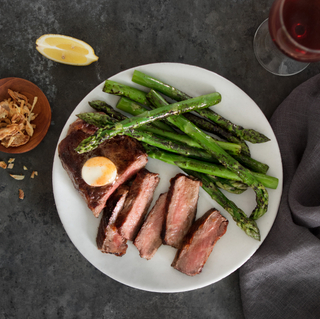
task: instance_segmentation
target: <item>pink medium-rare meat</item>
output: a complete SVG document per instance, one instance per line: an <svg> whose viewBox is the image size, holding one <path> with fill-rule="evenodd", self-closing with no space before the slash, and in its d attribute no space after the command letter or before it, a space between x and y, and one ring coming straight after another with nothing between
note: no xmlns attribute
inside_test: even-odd
<svg viewBox="0 0 320 319"><path fill-rule="evenodd" d="M120 213L115 223L119 230L121 235L128 240L134 240L143 222L152 201L154 192L158 184L160 179L158 174L149 172L147 169L144 168L138 172L136 177L133 181L128 195L125 202L124 207Z"/></svg>
<svg viewBox="0 0 320 319"><path fill-rule="evenodd" d="M97 127L90 125L81 120L78 120L71 124L68 134L60 143L58 147L58 152L62 165L72 181L74 186L85 200L88 206L92 211L95 217L98 217L105 205L107 200L117 187L124 183L134 175L147 164L147 156L141 144L136 140L127 136L116 136L104 142L92 151L83 154L79 154L74 150L82 140L94 133ZM89 185L82 179L81 172L83 166L88 159L96 156L103 156L108 158L115 164L118 173L115 181L111 184L99 187L94 187Z"/></svg>
<svg viewBox="0 0 320 319"><path fill-rule="evenodd" d="M162 193L159 197L155 204L147 216L137 236L134 241L134 245L139 249L140 257L150 260L154 255L162 243L162 239L161 235L165 214L166 199L167 193Z"/></svg>
<svg viewBox="0 0 320 319"><path fill-rule="evenodd" d="M129 186L125 185L121 185L109 198L103 211L98 230L96 241L98 249L104 253L108 253L118 255L116 256L121 256L125 254L127 249L127 240L122 237L115 226L114 223L119 213L123 207L126 197L129 191Z"/></svg>
<svg viewBox="0 0 320 319"><path fill-rule="evenodd" d="M201 185L200 181L180 173L170 180L170 187L168 193L166 204L166 217L164 223L163 234L164 243L175 248L180 248L183 238L188 231L195 219L197 208L197 204L199 196L199 189Z"/></svg>
<svg viewBox="0 0 320 319"><path fill-rule="evenodd" d="M183 273L190 276L193 276L200 273L203 267L212 251L215 244L225 233L227 229L228 221L226 218L221 215L219 211L213 208L206 212L203 216L196 220L185 237L181 248L177 252L173 262L171 266Z"/></svg>

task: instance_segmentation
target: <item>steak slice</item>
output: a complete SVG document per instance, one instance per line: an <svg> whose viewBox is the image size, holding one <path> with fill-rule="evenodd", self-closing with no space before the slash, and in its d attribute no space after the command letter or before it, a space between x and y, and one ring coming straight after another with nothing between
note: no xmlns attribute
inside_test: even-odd
<svg viewBox="0 0 320 319"><path fill-rule="evenodd" d="M200 181L180 173L170 180L170 187L168 193L166 205L166 216L163 229L164 235L163 235L164 243L175 248L180 248L184 236L185 236L195 219L197 208L197 204L199 196L199 187L202 185Z"/></svg>
<svg viewBox="0 0 320 319"><path fill-rule="evenodd" d="M124 183L134 175L147 164L147 156L141 144L136 140L127 136L116 136L107 140L101 144L94 150L83 154L79 154L74 150L82 140L86 138L96 130L96 127L81 120L78 120L71 124L68 134L59 144L58 148L58 152L62 165L67 172L74 186L85 200L88 206L92 211L95 217L98 217L105 205L107 200L117 187ZM118 173L115 181L111 184L99 187L94 187L89 185L82 179L81 172L83 166L88 159L96 156L103 156L108 158L115 164Z"/></svg>
<svg viewBox="0 0 320 319"><path fill-rule="evenodd" d="M102 218L101 218L96 239L97 246L103 253L107 253L114 254L118 256L121 256L125 254L127 249L127 240L122 237L119 233L117 228L115 227L114 223L119 213L123 207L126 198L129 191L129 186L125 185L121 185L110 197L107 202L106 206L103 210Z"/></svg>
<svg viewBox="0 0 320 319"><path fill-rule="evenodd" d="M115 223L119 230L121 235L128 240L134 240L143 222L152 201L154 192L160 180L159 174L150 172L144 168L138 172L136 177L133 181L123 209L120 213Z"/></svg>
<svg viewBox="0 0 320 319"><path fill-rule="evenodd" d="M215 244L225 233L227 229L228 221L226 218L221 215L219 211L213 208L211 209L196 221L195 221L187 235L185 236L182 247L178 250L171 266L183 273L190 276L193 276L200 273L203 267L212 251Z"/></svg>
<svg viewBox="0 0 320 319"><path fill-rule="evenodd" d="M165 214L166 201L167 193L162 193L159 197L152 209L149 213L140 230L137 236L134 241L134 245L139 249L140 257L150 260L154 255L162 243L162 239L161 235Z"/></svg>

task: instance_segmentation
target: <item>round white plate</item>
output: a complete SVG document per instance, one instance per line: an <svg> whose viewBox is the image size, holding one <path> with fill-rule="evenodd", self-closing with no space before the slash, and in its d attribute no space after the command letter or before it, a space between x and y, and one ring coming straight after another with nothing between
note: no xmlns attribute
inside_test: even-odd
<svg viewBox="0 0 320 319"><path fill-rule="evenodd" d="M248 143L252 153L252 157L271 166L267 174L277 177L280 181L277 190L268 190L270 199L268 212L257 221L261 234L261 242L257 241L249 237L238 227L227 212L208 196L201 188L199 200L197 217L202 216L210 207L216 207L229 221L227 232L216 244L208 260L200 274L191 278L170 267L175 255L175 249L167 246L161 246L155 255L150 261L140 258L138 251L134 245L129 241L126 255L119 257L102 253L97 249L95 240L100 219L95 218L73 186L67 174L63 169L56 150L53 167L53 185L54 195L58 212L63 225L72 242L84 257L98 269L115 280L132 287L148 291L159 292L178 292L187 291L203 287L218 281L235 271L251 257L266 237L276 217L282 191L282 166L280 154L277 142L269 123L257 105L241 90L229 81L210 71L198 67L175 63L158 63L141 66L121 72L109 79L146 90L140 86L131 82L133 71L137 69L170 84L192 96L196 96L210 93L214 91L220 92L222 96L222 102L214 107L217 112L234 122L248 128L257 129L272 140L263 144L252 144ZM103 82L82 100L71 115L62 131L59 142L65 137L69 126L76 118L76 114L83 112L92 111L87 101L101 99L115 107L119 98L102 92ZM167 191L170 178L174 177L180 170L176 167L150 158L147 167L150 171L160 173L161 180L154 195L154 203L160 193ZM255 206L255 193L249 189L241 195L225 194L249 215Z"/></svg>

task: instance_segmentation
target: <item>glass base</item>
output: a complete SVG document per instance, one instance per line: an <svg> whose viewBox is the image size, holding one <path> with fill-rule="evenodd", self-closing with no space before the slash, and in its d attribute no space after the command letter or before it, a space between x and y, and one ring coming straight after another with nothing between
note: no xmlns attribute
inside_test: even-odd
<svg viewBox="0 0 320 319"><path fill-rule="evenodd" d="M283 54L276 46L273 42L271 37L269 33L268 22L267 18L259 27L256 32L254 38L253 42L254 50L255 55L260 64L268 71L273 74L281 76L288 76L296 74L300 72L306 68L310 63L305 63L294 60Z"/></svg>

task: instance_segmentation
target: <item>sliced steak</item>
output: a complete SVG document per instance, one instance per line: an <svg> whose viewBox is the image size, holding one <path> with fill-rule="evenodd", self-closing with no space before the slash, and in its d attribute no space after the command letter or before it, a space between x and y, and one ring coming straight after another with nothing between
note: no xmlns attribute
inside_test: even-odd
<svg viewBox="0 0 320 319"><path fill-rule="evenodd" d="M149 172L147 169L143 169L138 172L136 177L133 181L123 209L118 216L115 224L119 229L121 235L125 238L132 241L134 240L143 222L152 201L154 192L160 180L159 174Z"/></svg>
<svg viewBox="0 0 320 319"><path fill-rule="evenodd" d="M201 185L200 181L180 173L170 180L170 187L168 193L166 205L166 211L167 215L165 219L163 231L164 233L164 243L175 248L180 248L184 236L185 236L195 219L197 208L197 204L199 196L199 188Z"/></svg>
<svg viewBox="0 0 320 319"><path fill-rule="evenodd" d="M96 241L98 249L105 253L116 254L114 255L120 256L125 255L127 248L127 240L122 237L115 226L114 223L119 213L123 207L126 198L129 191L129 186L125 185L121 185L109 198L107 202L106 206L103 210L102 218L101 218L98 230Z"/></svg>
<svg viewBox="0 0 320 319"><path fill-rule="evenodd" d="M136 140L127 136L117 136L111 139L107 140L94 150L83 154L79 154L74 150L82 140L86 138L97 129L93 126L88 124L81 120L76 120L70 127L68 134L60 143L58 147L58 152L62 165L67 172L74 186L85 200L95 216L98 217L104 207L106 202L109 197L118 187L129 179L147 164L147 156L141 144ZM111 184L99 187L94 187L87 184L82 178L81 173L82 167L88 159L96 156L103 156L108 158L115 164L118 173L115 181Z"/></svg>
<svg viewBox="0 0 320 319"><path fill-rule="evenodd" d="M161 235L165 214L166 201L167 193L162 193L159 197L155 204L149 213L140 230L137 236L134 241L134 245L139 249L140 257L150 260L154 255L162 243L162 239Z"/></svg>
<svg viewBox="0 0 320 319"><path fill-rule="evenodd" d="M197 220L194 223L185 237L181 248L177 252L173 262L171 266L183 273L192 276L200 273L203 267L212 251L215 244L225 233L227 229L228 221L225 217L223 217L217 209L211 209Z"/></svg>

